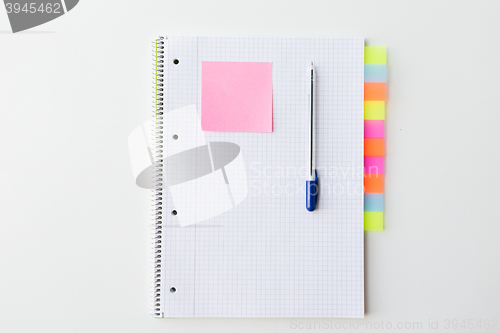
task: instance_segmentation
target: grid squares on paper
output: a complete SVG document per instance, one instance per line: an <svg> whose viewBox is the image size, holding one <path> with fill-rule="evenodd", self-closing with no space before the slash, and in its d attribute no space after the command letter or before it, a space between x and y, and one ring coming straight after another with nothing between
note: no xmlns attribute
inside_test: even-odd
<svg viewBox="0 0 500 333"><path fill-rule="evenodd" d="M201 61L273 62L273 133L231 133L211 132L201 133L207 141L232 142L239 145L245 164L249 188L247 198L231 210L205 221L186 227L180 227L175 215L169 213L175 206L168 190L163 209L164 219L162 253L162 309L166 317L364 317L363 230L363 120L364 40L359 38L229 38L205 37L169 37L166 43L165 106L167 120L169 111L195 104L200 111ZM317 75L316 163L321 186L318 210L311 214L306 211L304 195L307 130L305 124L307 113L307 65L313 59ZM173 285L176 289L175 294L168 291ZM176 66L172 59L179 59Z"/></svg>

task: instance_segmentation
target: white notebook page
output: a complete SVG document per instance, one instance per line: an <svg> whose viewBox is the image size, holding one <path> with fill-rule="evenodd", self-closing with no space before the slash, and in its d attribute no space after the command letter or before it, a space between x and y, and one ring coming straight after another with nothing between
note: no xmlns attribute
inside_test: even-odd
<svg viewBox="0 0 500 333"><path fill-rule="evenodd" d="M164 191L162 242L161 312L164 317L343 317L358 318L364 316L363 225L363 109L364 42L363 38L246 38L168 37L165 43L165 124L164 143L167 156L177 152L175 144L198 146L206 142L232 142L240 147L238 163L233 169L226 167L230 199L222 198L224 190L214 190L209 209L222 209L224 213L183 227L180 219L190 208L183 196L191 194L194 209L199 209L207 186L218 186L219 177L204 183L183 183ZM194 112L199 119L201 108L201 61L260 62L273 62L273 133L237 133L201 132L192 117L177 130L178 112L183 107L182 116ZM321 189L317 210L313 213L306 212L304 191L308 133L307 65L314 60L316 75L316 163ZM234 175L228 173L244 172L248 187L246 193L233 181L242 174ZM178 140L171 140L174 134L179 134ZM177 216L171 213L177 208Z"/></svg>

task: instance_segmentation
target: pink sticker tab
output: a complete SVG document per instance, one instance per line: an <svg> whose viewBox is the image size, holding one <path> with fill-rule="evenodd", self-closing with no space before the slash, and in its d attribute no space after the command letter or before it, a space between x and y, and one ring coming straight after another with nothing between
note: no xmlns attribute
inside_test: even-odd
<svg viewBox="0 0 500 333"><path fill-rule="evenodd" d="M272 81L272 63L248 62L202 62L201 113L202 130L207 131L232 132L272 132L273 114L273 105L272 96L273 92Z"/></svg>
<svg viewBox="0 0 500 333"><path fill-rule="evenodd" d="M364 123L364 137L367 138L384 138L384 120L365 120Z"/></svg>
<svg viewBox="0 0 500 333"><path fill-rule="evenodd" d="M364 165L364 169L365 175L383 175L385 171L384 168L384 157L365 156Z"/></svg>

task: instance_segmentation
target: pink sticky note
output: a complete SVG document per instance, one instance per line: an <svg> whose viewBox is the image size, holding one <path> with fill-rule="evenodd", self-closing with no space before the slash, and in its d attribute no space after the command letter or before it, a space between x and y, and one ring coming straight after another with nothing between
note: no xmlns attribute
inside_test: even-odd
<svg viewBox="0 0 500 333"><path fill-rule="evenodd" d="M364 165L365 171L364 169L365 174L376 175L380 175L384 174L384 157L379 157L365 156L364 159Z"/></svg>
<svg viewBox="0 0 500 333"><path fill-rule="evenodd" d="M202 62L201 122L203 131L236 132L272 132L272 122L273 116L272 103L272 63L248 62Z"/></svg>
<svg viewBox="0 0 500 333"><path fill-rule="evenodd" d="M367 138L384 138L384 120L365 120L364 123L364 137Z"/></svg>

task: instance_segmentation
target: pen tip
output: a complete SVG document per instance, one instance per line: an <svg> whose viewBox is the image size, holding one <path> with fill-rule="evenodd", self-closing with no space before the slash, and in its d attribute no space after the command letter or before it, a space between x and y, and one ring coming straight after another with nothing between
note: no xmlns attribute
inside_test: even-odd
<svg viewBox="0 0 500 333"><path fill-rule="evenodd" d="M313 67L313 62L311 60L311 70Z"/></svg>

